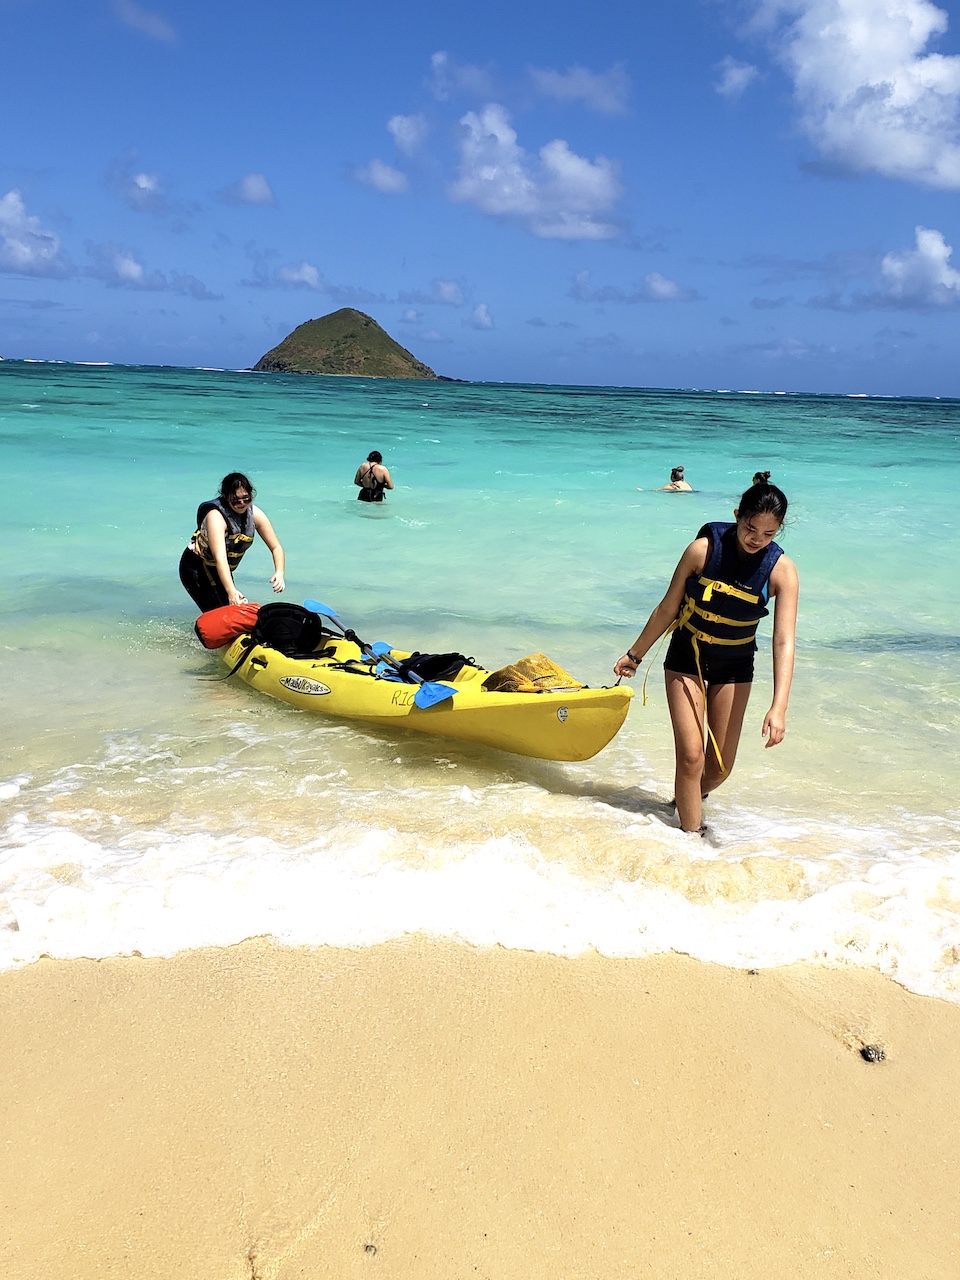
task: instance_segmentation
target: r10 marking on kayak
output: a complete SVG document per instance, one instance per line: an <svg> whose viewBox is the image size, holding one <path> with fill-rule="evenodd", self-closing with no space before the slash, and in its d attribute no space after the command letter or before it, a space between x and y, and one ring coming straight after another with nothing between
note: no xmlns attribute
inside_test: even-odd
<svg viewBox="0 0 960 1280"><path fill-rule="evenodd" d="M393 694L392 701L392 705L399 706L408 706L413 703L415 696L415 691L411 690L398 690Z"/></svg>

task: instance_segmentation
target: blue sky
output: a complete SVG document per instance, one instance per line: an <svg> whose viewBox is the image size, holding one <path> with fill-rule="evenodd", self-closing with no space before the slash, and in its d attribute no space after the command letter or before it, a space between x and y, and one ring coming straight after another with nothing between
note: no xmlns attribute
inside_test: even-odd
<svg viewBox="0 0 960 1280"><path fill-rule="evenodd" d="M0 155L0 357L248 367L298 323L348 304L366 311L421 359L448 376L488 380L960 396L960 12L925 0L675 0L671 3L426 2L347 4L293 0L268 6L247 0L0 0L0 57L4 105Z"/></svg>

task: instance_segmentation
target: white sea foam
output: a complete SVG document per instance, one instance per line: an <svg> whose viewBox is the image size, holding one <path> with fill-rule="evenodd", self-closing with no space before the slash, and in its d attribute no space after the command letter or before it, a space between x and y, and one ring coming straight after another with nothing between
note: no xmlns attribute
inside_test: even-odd
<svg viewBox="0 0 960 1280"><path fill-rule="evenodd" d="M0 869L0 968L27 964L43 956L169 955L181 949L234 943L251 936L270 935L289 945L364 946L418 931L483 946L496 945L572 956L590 949L612 956L636 957L673 950L736 967L763 967L805 960L876 968L918 992L960 1001L960 853L870 860L864 849L838 866L810 863L793 892L759 898L717 889L746 875L749 859L726 863L715 852L704 867L699 843L648 818L642 820L672 853L672 864L659 863L660 876L581 875L567 864L548 859L528 841L511 836L418 848L412 860L410 835L347 822L297 846L261 837L119 831L113 842L30 821L21 813L8 825ZM459 787L456 802L477 806L483 798L469 787Z"/></svg>

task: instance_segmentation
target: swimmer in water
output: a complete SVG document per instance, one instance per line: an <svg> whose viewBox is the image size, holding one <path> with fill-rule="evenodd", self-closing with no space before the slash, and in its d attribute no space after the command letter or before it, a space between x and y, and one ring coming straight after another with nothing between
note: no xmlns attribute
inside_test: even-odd
<svg viewBox="0 0 960 1280"><path fill-rule="evenodd" d="M677 466L672 469L669 482L655 491L658 492L693 492L692 487L684 478L684 466ZM639 486L637 491L644 491Z"/></svg>
<svg viewBox="0 0 960 1280"><path fill-rule="evenodd" d="M365 462L358 467L355 477L354 484L359 487L358 500L366 502L383 502L385 490L395 488L388 469L383 465L381 452L374 450L369 453Z"/></svg>

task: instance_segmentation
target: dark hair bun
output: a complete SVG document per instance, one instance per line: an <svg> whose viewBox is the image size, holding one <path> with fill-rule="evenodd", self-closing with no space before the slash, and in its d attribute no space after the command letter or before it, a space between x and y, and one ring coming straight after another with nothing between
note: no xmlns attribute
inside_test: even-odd
<svg viewBox="0 0 960 1280"><path fill-rule="evenodd" d="M770 514L782 525L787 514L788 500L779 488L768 481L770 472L756 472L752 484L742 496L738 508L738 520L746 519L759 514Z"/></svg>

